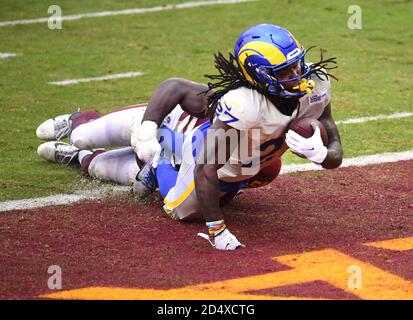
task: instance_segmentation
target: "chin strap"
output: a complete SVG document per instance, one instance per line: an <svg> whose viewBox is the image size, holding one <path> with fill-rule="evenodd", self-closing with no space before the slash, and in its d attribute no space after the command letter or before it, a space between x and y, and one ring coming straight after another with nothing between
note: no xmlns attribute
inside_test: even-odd
<svg viewBox="0 0 413 320"><path fill-rule="evenodd" d="M295 90L298 90L302 92L306 92L307 94L311 94L313 90L315 87L315 82L312 80L308 80L308 81L304 78L302 78L299 85L298 85L292 88Z"/></svg>

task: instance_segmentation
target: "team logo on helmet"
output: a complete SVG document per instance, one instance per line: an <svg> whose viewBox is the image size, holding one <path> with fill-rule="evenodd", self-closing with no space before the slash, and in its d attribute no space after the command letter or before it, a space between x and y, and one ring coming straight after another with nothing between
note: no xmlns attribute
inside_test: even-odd
<svg viewBox="0 0 413 320"><path fill-rule="evenodd" d="M304 63L304 57L306 52L304 48L294 37L290 32L283 28L270 24L260 24L250 28L240 35L235 45L234 53L244 76L249 82L264 88L271 94L283 97L299 97L311 92L314 87L314 82L306 80L310 73L310 68ZM279 80L276 72L297 62L299 62L301 67L301 74L297 77L284 80ZM284 88L283 83L291 81L295 81L299 84L293 88L296 92L289 92Z"/></svg>

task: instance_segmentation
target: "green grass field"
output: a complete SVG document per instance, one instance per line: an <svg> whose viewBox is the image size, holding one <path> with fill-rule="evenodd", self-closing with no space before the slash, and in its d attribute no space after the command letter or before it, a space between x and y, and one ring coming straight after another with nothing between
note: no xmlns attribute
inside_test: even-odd
<svg viewBox="0 0 413 320"><path fill-rule="evenodd" d="M46 23L0 27L0 52L15 52L23 55L0 61L0 201L71 192L86 180L79 172L41 160L35 152L39 142L35 135L36 126L46 119L59 114L70 113L80 108L95 108L104 113L121 106L147 101L153 91L162 80L171 77L182 77L205 83L204 74L214 73L213 52L230 52L239 33L253 24L268 22L287 27L306 47L316 45L327 50L326 56L336 56L340 67L334 72L340 82L332 82L332 104L335 120L407 111L413 111L413 97L409 78L413 72L413 55L411 18L413 13L412 1L357 1L362 10L363 26L361 30L350 30L347 26L348 15L347 8L355 1L260 1L230 5L218 5L133 15L127 15L64 21L62 30L49 30ZM387 120L340 126L345 156L350 157L377 153L413 150L413 117L404 119ZM177 0L113 1L78 1L60 0L53 3L61 6L64 15L142 7L185 2ZM49 2L41 0L23 1L2 0L0 4L0 21L46 17ZM136 78L86 83L61 87L48 84L49 81L97 76L141 70L146 75ZM283 163L302 163L297 157L287 153ZM319 57L313 52L310 61Z"/></svg>

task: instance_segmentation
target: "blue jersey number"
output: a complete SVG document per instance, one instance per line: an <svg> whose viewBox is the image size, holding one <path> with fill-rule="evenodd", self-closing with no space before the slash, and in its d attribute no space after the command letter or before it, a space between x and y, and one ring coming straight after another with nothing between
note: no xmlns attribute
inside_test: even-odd
<svg viewBox="0 0 413 320"><path fill-rule="evenodd" d="M283 144L284 139L281 136L280 138L274 139L267 141L259 146L260 156L260 163L263 163L271 159L275 156L276 151L280 149ZM243 163L243 167L251 167L253 161L248 162L250 163L244 164Z"/></svg>
<svg viewBox="0 0 413 320"><path fill-rule="evenodd" d="M224 101L225 110L221 103L221 101L217 102L216 115L217 116L219 117L222 112L225 115L230 119L226 120L223 120L223 122L228 124L229 123L235 122L239 120L237 117L233 116L230 112L232 108L233 107L228 106Z"/></svg>

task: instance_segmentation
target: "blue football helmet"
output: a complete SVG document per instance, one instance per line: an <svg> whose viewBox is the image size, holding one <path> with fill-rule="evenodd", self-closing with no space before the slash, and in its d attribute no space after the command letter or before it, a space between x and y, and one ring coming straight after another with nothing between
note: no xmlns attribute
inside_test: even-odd
<svg viewBox="0 0 413 320"><path fill-rule="evenodd" d="M314 87L314 81L307 79L310 74L310 68L304 63L304 57L306 52L304 48L294 37L290 32L283 28L272 24L259 24L248 29L241 34L235 44L234 54L246 79L253 84L265 89L270 94L281 97L300 97L311 92ZM299 61L301 68L301 75L297 77L279 81L276 72L295 63ZM296 81L300 84L294 87L295 92L289 92L284 88L283 83L291 81Z"/></svg>

